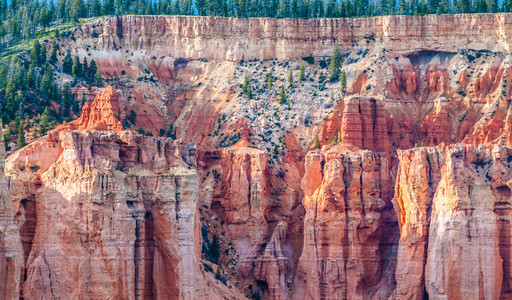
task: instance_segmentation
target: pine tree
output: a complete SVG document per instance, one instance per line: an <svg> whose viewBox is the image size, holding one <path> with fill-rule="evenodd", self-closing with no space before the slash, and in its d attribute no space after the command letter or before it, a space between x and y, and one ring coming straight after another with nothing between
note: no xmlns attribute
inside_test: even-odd
<svg viewBox="0 0 512 300"><path fill-rule="evenodd" d="M81 103L80 101L80 105L83 109L83 107L87 101L87 99L84 91L82 94ZM135 121L132 123L135 124ZM133 110L132 111L133 113ZM136 117L135 118L136 120Z"/></svg>
<svg viewBox="0 0 512 300"><path fill-rule="evenodd" d="M39 132L41 136L45 134L48 130L50 126L50 119L48 109L46 107L42 115L40 115L39 120L40 120L39 124L40 130L39 128Z"/></svg>
<svg viewBox="0 0 512 300"><path fill-rule="evenodd" d="M69 74L73 74L73 62L70 54L69 51L63 60L63 72Z"/></svg>
<svg viewBox="0 0 512 300"><path fill-rule="evenodd" d="M319 138L318 133L316 133L315 136L313 148L316 149L320 148L321 146Z"/></svg>
<svg viewBox="0 0 512 300"><path fill-rule="evenodd" d="M293 84L293 77L292 68L290 68L289 71L288 81L290 88Z"/></svg>
<svg viewBox="0 0 512 300"><path fill-rule="evenodd" d="M304 66L305 65L301 64L299 74L299 79L300 81L304 81L305 79L305 75Z"/></svg>
<svg viewBox="0 0 512 300"><path fill-rule="evenodd" d="M31 64L35 65L39 65L41 60L40 58L41 52L41 45L37 39L33 43L30 55L30 58Z"/></svg>
<svg viewBox="0 0 512 300"><path fill-rule="evenodd" d="M14 119L16 111L18 107L18 103L16 103L16 87L13 78L11 77L8 82L7 85L5 93L5 97L4 110L8 115L10 119Z"/></svg>
<svg viewBox="0 0 512 300"><path fill-rule="evenodd" d="M329 78L331 82L334 82L338 80L340 75L341 60L342 58L340 49L338 43L336 43L334 48L333 55L330 62L329 69Z"/></svg>
<svg viewBox="0 0 512 300"><path fill-rule="evenodd" d="M100 0L92 0L91 12L91 16L93 17L100 16L102 12L101 13L101 9L102 9Z"/></svg>
<svg viewBox="0 0 512 300"><path fill-rule="evenodd" d="M341 86L341 90L344 94L346 92L347 84L346 79L346 75L345 70L342 70L341 73L340 80Z"/></svg>
<svg viewBox="0 0 512 300"><path fill-rule="evenodd" d="M252 94L250 80L247 71L246 72L244 80L244 83L242 88L244 92L245 92L248 98L248 99L252 99Z"/></svg>
<svg viewBox="0 0 512 300"><path fill-rule="evenodd" d="M55 64L57 61L57 55L58 45L57 47L56 42L54 38L53 40L50 55L50 63Z"/></svg>
<svg viewBox="0 0 512 300"><path fill-rule="evenodd" d="M78 56L75 56L73 60L72 70L72 74L76 77L81 77L82 75L82 69L83 71L82 65Z"/></svg>
<svg viewBox="0 0 512 300"><path fill-rule="evenodd" d="M85 56L84 61L82 64L82 77L83 77L87 80L88 80L89 68L87 60L87 56L86 58Z"/></svg>
<svg viewBox="0 0 512 300"><path fill-rule="evenodd" d="M79 112L79 104L77 100L76 99L75 95L74 95L70 92L67 94L69 95L72 108L73 112L76 114L80 113Z"/></svg>
<svg viewBox="0 0 512 300"><path fill-rule="evenodd" d="M18 133L18 137L17 148L20 149L26 145L24 130L24 126L20 126L19 129Z"/></svg>
<svg viewBox="0 0 512 300"><path fill-rule="evenodd" d="M45 64L47 60L47 56L46 47L45 45L41 45L41 48L39 58L39 64L41 65Z"/></svg>
<svg viewBox="0 0 512 300"><path fill-rule="evenodd" d="M272 89L273 85L273 80L272 75L270 72L267 76L267 85L268 89Z"/></svg>
<svg viewBox="0 0 512 300"><path fill-rule="evenodd" d="M95 78L97 72L97 70L98 72L96 63L94 59L92 59L90 64L87 70L88 71L86 75L87 80L93 82Z"/></svg>
<svg viewBox="0 0 512 300"><path fill-rule="evenodd" d="M15 119L14 128L14 132L18 132L21 125L21 118L18 114Z"/></svg>
<svg viewBox="0 0 512 300"><path fill-rule="evenodd" d="M338 143L339 137L338 129L336 127L333 134L333 141L334 143Z"/></svg>
<svg viewBox="0 0 512 300"><path fill-rule="evenodd" d="M176 138L176 127L175 129L172 122L170 122L169 125L167 132L167 137L172 138L174 141Z"/></svg>
<svg viewBox="0 0 512 300"><path fill-rule="evenodd" d="M9 150L9 143L11 139L11 130L9 126L6 126L6 127L3 132L3 137L2 135L3 140L6 150Z"/></svg>
<svg viewBox="0 0 512 300"><path fill-rule="evenodd" d="M41 82L41 86L40 90L48 97L51 97L53 93L54 84L53 83L53 73L47 62L44 69L44 73Z"/></svg>
<svg viewBox="0 0 512 300"><path fill-rule="evenodd" d="M96 70L96 72L94 76L94 84L98 85L96 86L101 86L103 81L101 73L98 67Z"/></svg>
<svg viewBox="0 0 512 300"><path fill-rule="evenodd" d="M67 88L65 88L63 93L64 95L63 103L63 116L64 118L68 118L70 117L71 105L71 100L70 93Z"/></svg>
<svg viewBox="0 0 512 300"><path fill-rule="evenodd" d="M279 96L279 104L285 104L287 102L286 97L285 91L284 89L284 85L282 85L281 88Z"/></svg>

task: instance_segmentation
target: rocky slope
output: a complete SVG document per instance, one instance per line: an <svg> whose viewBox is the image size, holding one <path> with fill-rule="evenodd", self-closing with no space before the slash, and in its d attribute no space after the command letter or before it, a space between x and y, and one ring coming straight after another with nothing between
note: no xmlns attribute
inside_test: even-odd
<svg viewBox="0 0 512 300"><path fill-rule="evenodd" d="M145 16L114 17L96 20L78 27L69 38L58 38L59 49L69 49L78 56L95 58L108 85L104 88L86 87L76 93L99 94L92 103L85 104L80 118L62 126L7 157L5 181L0 175L0 278L0 295L10 298L181 299L199 298L310 299L506 299L511 296L510 220L512 141L510 28L512 14L481 15L396 16L348 20L286 20ZM347 79L347 92L340 92L340 82L328 82L326 68L335 42L341 46ZM250 79L252 99L241 90L245 73ZM149 136L176 135L176 139L138 135L132 130L139 127ZM285 104L278 104L281 86L286 94ZM305 80L298 80L300 64L304 66ZM176 132L166 132L171 122ZM268 87L268 73L272 78L272 87Z"/></svg>

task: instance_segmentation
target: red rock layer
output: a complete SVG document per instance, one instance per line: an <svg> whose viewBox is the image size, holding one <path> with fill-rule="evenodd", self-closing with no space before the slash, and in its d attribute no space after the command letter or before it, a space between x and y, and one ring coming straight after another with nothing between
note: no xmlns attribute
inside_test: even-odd
<svg viewBox="0 0 512 300"><path fill-rule="evenodd" d="M365 149L370 149L379 152L389 152L389 140L387 130L386 116L382 100L378 99L354 96L345 99L343 115L343 120L341 126L341 137L343 142Z"/></svg>
<svg viewBox="0 0 512 300"><path fill-rule="evenodd" d="M0 250L0 265L10 270L2 274L10 285L1 295L20 295L26 299L56 298L137 299L189 299L193 297L218 297L208 289L199 262L196 239L196 206L198 199L198 178L195 169L190 167L196 164L196 151L193 145L176 143L169 139L143 137L127 130L119 134L94 131L61 131L42 138L8 159L6 170L12 178L9 190L13 198L12 210L18 223L26 260L23 267L18 266L19 256L15 256L16 246L8 252L3 251L6 240L2 239ZM41 162L30 149L42 149L60 148ZM222 297L238 299L235 292L226 288ZM2 205L0 228L13 216L5 218L5 210ZM10 264L4 264L6 257L12 257ZM27 275L19 277L24 268Z"/></svg>
<svg viewBox="0 0 512 300"><path fill-rule="evenodd" d="M120 118L119 96L112 86L106 86L100 94L97 95L91 106L88 102L84 104L80 118L66 124L60 125L55 128L57 130L67 130L65 129L78 130L86 129L95 130L112 130L118 132L123 130L123 127Z"/></svg>
<svg viewBox="0 0 512 300"><path fill-rule="evenodd" d="M451 118L449 115L448 106L449 108L449 100L445 98L436 98L434 106L434 112L426 116L426 118L421 122L419 132L419 137L422 141L423 145L428 146L435 146L441 143L449 143L451 140L450 134L451 132Z"/></svg>
<svg viewBox="0 0 512 300"><path fill-rule="evenodd" d="M292 291L295 299L358 298L387 297L392 291L392 282L387 280L383 262L386 258L386 247L383 243L384 211L390 208L390 190L391 185L386 154L379 154L368 151L350 151L338 146L324 153L317 151L308 153L305 164L306 172L301 184L305 194L303 205L306 211L304 222L304 245Z"/></svg>
<svg viewBox="0 0 512 300"><path fill-rule="evenodd" d="M398 151L398 158L400 162L395 187L395 194L393 202L397 215L400 228L400 240L398 245L397 262L395 275L396 281L396 288L394 297L398 299L424 299L425 289L425 266L427 258L428 235L432 205L432 200L441 176L441 169L444 163L442 151L436 148L419 148L412 150Z"/></svg>

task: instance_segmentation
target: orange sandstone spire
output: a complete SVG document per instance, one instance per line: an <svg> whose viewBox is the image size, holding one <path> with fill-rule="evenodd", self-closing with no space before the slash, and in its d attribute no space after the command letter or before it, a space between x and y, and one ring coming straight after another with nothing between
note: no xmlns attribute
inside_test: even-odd
<svg viewBox="0 0 512 300"><path fill-rule="evenodd" d="M107 86L101 93L97 95L92 105L85 103L82 109L82 115L76 120L56 127L56 130L64 130L68 129L75 130L87 129L94 130L112 130L118 132L123 130L122 124L119 118L119 96L112 86Z"/></svg>

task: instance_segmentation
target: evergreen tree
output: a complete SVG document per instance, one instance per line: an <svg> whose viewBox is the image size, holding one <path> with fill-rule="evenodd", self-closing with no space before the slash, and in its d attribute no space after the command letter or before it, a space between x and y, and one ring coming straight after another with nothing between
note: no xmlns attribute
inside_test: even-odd
<svg viewBox="0 0 512 300"><path fill-rule="evenodd" d="M73 60L72 70L72 74L76 77L82 77L82 72L83 70L82 65L78 56L75 56Z"/></svg>
<svg viewBox="0 0 512 300"><path fill-rule="evenodd" d="M3 137L2 135L3 140L6 150L9 150L9 143L11 139L11 130L9 126L6 126L6 127L3 132Z"/></svg>
<svg viewBox="0 0 512 300"><path fill-rule="evenodd" d="M472 12L471 7L472 0L459 0L460 8L463 14L464 13L470 13Z"/></svg>
<svg viewBox="0 0 512 300"><path fill-rule="evenodd" d="M333 134L333 141L335 144L338 143L339 139L339 135L338 130L336 127Z"/></svg>
<svg viewBox="0 0 512 300"><path fill-rule="evenodd" d="M505 8L505 11L508 12L512 12L512 0L506 0L506 2L504 0L504 3L506 3Z"/></svg>
<svg viewBox="0 0 512 300"><path fill-rule="evenodd" d="M82 77L83 77L87 80L88 80L89 68L87 60L87 56L86 58L85 56L84 61L82 64Z"/></svg>
<svg viewBox="0 0 512 300"><path fill-rule="evenodd" d="M101 86L103 81L101 73L99 69L100 68L97 68L94 76L94 84L98 85L96 86Z"/></svg>
<svg viewBox="0 0 512 300"><path fill-rule="evenodd" d="M100 16L102 13L102 8L100 0L92 0L91 10L90 13L92 17Z"/></svg>
<svg viewBox="0 0 512 300"><path fill-rule="evenodd" d="M270 72L267 76L267 85L268 89L272 89L273 85L273 80L272 75Z"/></svg>
<svg viewBox="0 0 512 300"><path fill-rule="evenodd" d="M305 75L304 66L305 65L301 64L299 74L299 79L300 81L304 81L305 79Z"/></svg>
<svg viewBox="0 0 512 300"><path fill-rule="evenodd" d="M87 99L85 95L85 91L84 93L83 91L81 100L80 105L80 107L84 108L83 107L87 101ZM133 110L130 112L136 113ZM135 124L135 120L134 119L133 124ZM136 120L136 115L135 118Z"/></svg>
<svg viewBox="0 0 512 300"><path fill-rule="evenodd" d="M346 92L347 84L346 79L346 75L345 70L342 70L341 73L340 80L341 86L341 90L344 94Z"/></svg>
<svg viewBox="0 0 512 300"><path fill-rule="evenodd" d="M65 118L69 118L72 104L71 98L71 94L69 90L69 87L65 87L63 91L63 93L64 95L62 104L63 108L63 117Z"/></svg>
<svg viewBox="0 0 512 300"><path fill-rule="evenodd" d="M18 107L18 103L16 103L16 87L13 78L11 77L8 82L7 85L5 93L5 97L4 110L8 115L10 119L14 118Z"/></svg>
<svg viewBox="0 0 512 300"><path fill-rule="evenodd" d="M316 133L315 136L313 148L316 149L320 148L321 146L319 138L318 133Z"/></svg>
<svg viewBox="0 0 512 300"><path fill-rule="evenodd" d="M43 45L41 45L41 48L39 58L39 64L42 65L46 63L47 59L46 47L43 43Z"/></svg>
<svg viewBox="0 0 512 300"><path fill-rule="evenodd" d="M87 70L86 76L87 80L93 82L95 81L95 77L98 70L97 67L96 63L94 59L92 59L90 65ZM101 74L100 75L101 77Z"/></svg>
<svg viewBox="0 0 512 300"><path fill-rule="evenodd" d="M288 83L290 87L293 85L293 77L292 68L289 69Z"/></svg>
<svg viewBox="0 0 512 300"><path fill-rule="evenodd" d="M176 129L174 127L172 122L170 122L169 125L167 132L167 137L172 138L174 141L176 138Z"/></svg>
<svg viewBox="0 0 512 300"><path fill-rule="evenodd" d="M246 94L248 98L248 99L252 99L252 94L250 80L247 71L246 72L244 80L243 88L243 90Z"/></svg>
<svg viewBox="0 0 512 300"><path fill-rule="evenodd" d="M338 43L336 43L334 48L333 55L330 62L329 69L329 81L334 82L338 80L340 75L341 62L342 58L340 49Z"/></svg>
<svg viewBox="0 0 512 300"><path fill-rule="evenodd" d="M57 61L57 55L58 45L57 47L55 39L53 39L52 44L50 55L50 63L55 64Z"/></svg>
<svg viewBox="0 0 512 300"><path fill-rule="evenodd" d="M51 97L53 93L54 84L53 83L53 75L52 71L50 67L47 63L44 69L44 73L41 82L41 87L40 89L47 97Z"/></svg>
<svg viewBox="0 0 512 300"><path fill-rule="evenodd" d="M47 134L46 133L50 127L50 118L48 110L48 108L45 108L44 112L40 115L39 120L40 120L39 124L40 130L39 128L39 132L41 136L45 134Z"/></svg>
<svg viewBox="0 0 512 300"><path fill-rule="evenodd" d="M476 8L475 12L480 13L487 13L488 9L487 5L487 1L485 0L476 0Z"/></svg>
<svg viewBox="0 0 512 300"><path fill-rule="evenodd" d="M72 73L73 75L73 62L70 54L69 51L63 60L63 72L71 75Z"/></svg>
<svg viewBox="0 0 512 300"><path fill-rule="evenodd" d="M24 130L24 126L20 126L18 132L18 137L17 148L20 149L26 145Z"/></svg>
<svg viewBox="0 0 512 300"><path fill-rule="evenodd" d="M285 92L284 88L284 84L283 86L282 84L279 96L279 104L285 104L287 101Z"/></svg>
<svg viewBox="0 0 512 300"><path fill-rule="evenodd" d="M41 53L41 45L37 39L33 43L30 55L30 58L31 64L38 65L39 65L41 61L40 57Z"/></svg>

